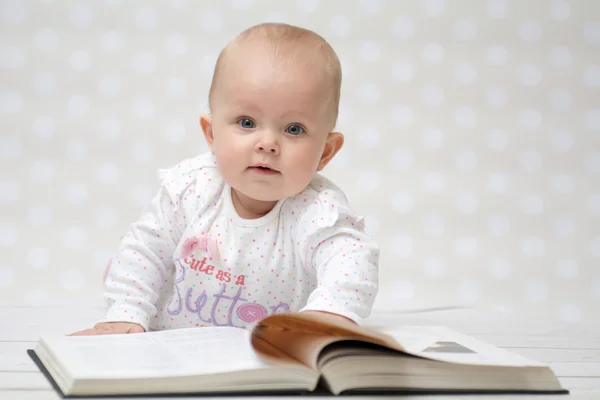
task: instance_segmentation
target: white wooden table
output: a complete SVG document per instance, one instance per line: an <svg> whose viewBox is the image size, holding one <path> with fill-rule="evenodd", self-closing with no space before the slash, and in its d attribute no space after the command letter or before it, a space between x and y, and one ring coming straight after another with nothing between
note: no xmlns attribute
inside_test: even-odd
<svg viewBox="0 0 600 400"><path fill-rule="evenodd" d="M366 324L374 326L388 326L404 324L417 325L442 325L549 364L558 376L563 386L571 391L570 396L509 395L468 396L468 400L490 399L494 400L549 399L600 399L600 321L574 324L557 324L538 314L509 315L481 310L460 308L414 312L375 312ZM26 350L33 347L40 335L69 333L92 325L103 313L101 306L79 306L38 308L26 307L0 307L0 400L24 399L29 400L44 400L60 398L26 354ZM456 398L452 396L406 396L398 396L403 399L435 399ZM271 400L277 397L269 396Z"/></svg>

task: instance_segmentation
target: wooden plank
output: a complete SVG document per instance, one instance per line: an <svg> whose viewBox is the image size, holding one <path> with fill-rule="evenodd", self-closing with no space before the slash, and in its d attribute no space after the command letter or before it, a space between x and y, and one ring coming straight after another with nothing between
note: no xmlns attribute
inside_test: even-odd
<svg viewBox="0 0 600 400"><path fill-rule="evenodd" d="M536 348L511 348L510 350L531 359L543 362L571 362L594 363L600 363L600 350L568 349Z"/></svg>
<svg viewBox="0 0 600 400"><path fill-rule="evenodd" d="M600 363L591 363L569 362L551 362L547 364L552 368L552 369L558 377L571 377L600 378Z"/></svg>
<svg viewBox="0 0 600 400"><path fill-rule="evenodd" d="M39 371L37 367L26 353L28 349L33 348L36 344L33 342L0 342L0 354L2 355L0 358L0 372L32 372Z"/></svg>
<svg viewBox="0 0 600 400"><path fill-rule="evenodd" d="M0 390L4 390L8 389L13 390L51 390L52 388L50 384L41 372L0 372Z"/></svg>
<svg viewBox="0 0 600 400"><path fill-rule="evenodd" d="M516 348L560 349L573 349L596 350L600 350L600 337L556 336L530 336L526 335L510 336L498 335L472 335L479 339L490 343L497 346L509 349Z"/></svg>
<svg viewBox="0 0 600 400"><path fill-rule="evenodd" d="M56 392L48 390L10 390L0 390L0 399L37 400L60 400L62 399Z"/></svg>

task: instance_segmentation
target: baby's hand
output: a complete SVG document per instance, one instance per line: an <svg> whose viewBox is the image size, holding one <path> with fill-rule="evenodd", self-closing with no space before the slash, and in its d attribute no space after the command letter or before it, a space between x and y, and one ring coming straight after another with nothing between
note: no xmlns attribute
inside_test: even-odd
<svg viewBox="0 0 600 400"><path fill-rule="evenodd" d="M107 334L122 334L137 333L141 333L145 332L144 328L138 324L125 322L106 322L104 323L97 323L93 328L80 331L74 333L68 336L102 335Z"/></svg>

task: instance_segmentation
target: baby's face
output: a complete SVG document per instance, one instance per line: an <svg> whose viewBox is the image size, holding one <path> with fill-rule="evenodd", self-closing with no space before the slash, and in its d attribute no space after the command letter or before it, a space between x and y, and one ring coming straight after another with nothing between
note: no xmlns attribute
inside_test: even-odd
<svg viewBox="0 0 600 400"><path fill-rule="evenodd" d="M325 166L321 159L328 136L333 124L332 94L325 73L288 61L273 61L256 53L238 50L234 60L228 60L219 77L219 83L214 94L211 110L211 125L214 141L211 146L224 179L237 191L255 200L264 201L274 201L295 195L305 189L317 171Z"/></svg>

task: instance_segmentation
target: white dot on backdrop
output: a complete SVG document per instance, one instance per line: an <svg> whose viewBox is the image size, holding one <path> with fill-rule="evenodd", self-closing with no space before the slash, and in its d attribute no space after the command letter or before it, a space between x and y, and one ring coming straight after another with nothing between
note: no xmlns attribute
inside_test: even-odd
<svg viewBox="0 0 600 400"><path fill-rule="evenodd" d="M80 271L75 269L70 269L66 271L61 275L60 282L62 288L68 291L75 292L79 292L84 288L85 284L85 278L84 274Z"/></svg>
<svg viewBox="0 0 600 400"><path fill-rule="evenodd" d="M542 78L542 73L538 68L533 65L524 65L519 70L519 81L522 85L529 86L536 86L541 82Z"/></svg>
<svg viewBox="0 0 600 400"><path fill-rule="evenodd" d="M544 207L544 203L542 197L538 195L534 194L528 194L523 196L521 200L521 207L524 213L531 215L536 215L542 212Z"/></svg>
<svg viewBox="0 0 600 400"><path fill-rule="evenodd" d="M138 185L133 187L130 193L130 200L133 205L140 206L144 206L148 204L151 200L154 193L149 187L142 185Z"/></svg>
<svg viewBox="0 0 600 400"><path fill-rule="evenodd" d="M48 301L46 293L42 291L38 290L29 290L25 295L25 301L26 301L28 305L30 305L34 307L39 307L48 305Z"/></svg>
<svg viewBox="0 0 600 400"><path fill-rule="evenodd" d="M559 132L552 137L552 146L555 151L563 153L570 151L574 143L574 139L572 135L568 133L564 132Z"/></svg>
<svg viewBox="0 0 600 400"><path fill-rule="evenodd" d="M359 186L363 189L370 192L374 191L378 187L380 183L380 174L376 171L363 171L358 174L357 182Z"/></svg>
<svg viewBox="0 0 600 400"><path fill-rule="evenodd" d="M32 126L32 130L34 134L38 137L43 138L48 138L53 136L56 128L56 124L55 120L47 116L37 116L33 122Z"/></svg>
<svg viewBox="0 0 600 400"><path fill-rule="evenodd" d="M18 136L12 136L14 135L9 136L3 134L0 138L0 157L5 158L17 158L20 156L22 147L21 142Z"/></svg>
<svg viewBox="0 0 600 400"><path fill-rule="evenodd" d="M123 46L123 41L121 36L118 32L114 31L108 31L103 34L100 39L101 46L105 51L110 53L117 52L121 50Z"/></svg>
<svg viewBox="0 0 600 400"><path fill-rule="evenodd" d="M140 8L135 15L135 24L139 29L146 30L150 30L157 24L158 15L155 9L149 6Z"/></svg>
<svg viewBox="0 0 600 400"><path fill-rule="evenodd" d="M348 17L344 15L336 15L331 18L330 25L330 29L333 35L341 37L348 36L350 33L352 27L352 23Z"/></svg>
<svg viewBox="0 0 600 400"><path fill-rule="evenodd" d="M14 272L11 268L5 267L0 267L0 287L10 287L14 285L16 281Z"/></svg>
<svg viewBox="0 0 600 400"><path fill-rule="evenodd" d="M596 45L600 44L600 23L585 23L583 31L583 36L586 43Z"/></svg>
<svg viewBox="0 0 600 400"><path fill-rule="evenodd" d="M499 109L503 108L507 105L509 97L506 89L502 87L493 87L487 90L487 101L489 106L495 109Z"/></svg>
<svg viewBox="0 0 600 400"><path fill-rule="evenodd" d="M543 239L539 237L530 236L523 239L522 244L522 249L523 253L529 257L535 258L539 258L544 256L546 249L545 243Z"/></svg>
<svg viewBox="0 0 600 400"><path fill-rule="evenodd" d="M507 49L502 45L492 45L487 48L487 59L489 64L493 66L499 66L504 64L507 62L508 54Z"/></svg>
<svg viewBox="0 0 600 400"><path fill-rule="evenodd" d="M473 303L477 301L481 296L481 291L479 283L472 278L463 278L459 283L457 289L457 295L458 299L468 303Z"/></svg>
<svg viewBox="0 0 600 400"><path fill-rule="evenodd" d="M0 224L0 247L7 247L12 246L16 243L18 239L18 235L17 230L13 227L9 225L4 224Z"/></svg>
<svg viewBox="0 0 600 400"><path fill-rule="evenodd" d="M380 90L379 86L375 83L367 83L359 86L357 96L360 101L366 104L372 105L378 103L380 95Z"/></svg>
<svg viewBox="0 0 600 400"><path fill-rule="evenodd" d="M532 130L539 128L542 123L542 115L539 110L533 109L523 109L519 111L518 119L521 125L526 128Z"/></svg>
<svg viewBox="0 0 600 400"><path fill-rule="evenodd" d="M167 140L174 143L178 143L182 141L186 135L186 127L184 121L176 119L168 122L165 126L164 131L164 135Z"/></svg>
<svg viewBox="0 0 600 400"><path fill-rule="evenodd" d="M381 0L360 0L360 7L362 11L369 13L377 13L381 11Z"/></svg>
<svg viewBox="0 0 600 400"><path fill-rule="evenodd" d="M409 125L413 122L414 116L412 108L410 106L403 104L394 104L391 108L391 117L392 121L395 125L399 125L404 126Z"/></svg>
<svg viewBox="0 0 600 400"><path fill-rule="evenodd" d="M117 223L117 215L116 211L112 208L108 207L104 207L97 210L95 214L95 221L97 226L101 228L106 229L113 228Z"/></svg>
<svg viewBox="0 0 600 400"><path fill-rule="evenodd" d="M600 131L600 109L596 109L598 110L593 110L587 111L584 118L585 118L585 124L586 128L595 131Z"/></svg>
<svg viewBox="0 0 600 400"><path fill-rule="evenodd" d="M423 264L423 271L426 276L432 278L440 278L445 276L446 270L445 264L442 259L434 258L430 258L425 260Z"/></svg>
<svg viewBox="0 0 600 400"><path fill-rule="evenodd" d="M463 237L456 240L456 251L459 256L472 258L476 256L478 252L478 239L474 237Z"/></svg>
<svg viewBox="0 0 600 400"><path fill-rule="evenodd" d="M187 88L185 80L181 78L170 78L167 82L167 93L171 96L175 98L180 98L184 97L187 93Z"/></svg>
<svg viewBox="0 0 600 400"><path fill-rule="evenodd" d="M589 198L588 203L588 209L590 213L590 215L595 216L600 216L600 195L594 195Z"/></svg>
<svg viewBox="0 0 600 400"><path fill-rule="evenodd" d="M35 43L38 49L43 52L50 52L55 50L58 46L59 36L53 29L47 28L42 29L38 30L35 36Z"/></svg>
<svg viewBox="0 0 600 400"><path fill-rule="evenodd" d="M167 49L169 53L176 55L183 55L187 52L188 48L188 40L186 36L182 34L176 33L171 35L167 39Z"/></svg>
<svg viewBox="0 0 600 400"><path fill-rule="evenodd" d="M423 228L426 235L433 236L439 236L443 234L445 229L445 225L444 220L440 215L432 215L428 216L425 216L423 222Z"/></svg>
<svg viewBox="0 0 600 400"><path fill-rule="evenodd" d="M571 63L572 59L571 53L568 47L562 46L557 46L552 49L551 56L551 62L555 68L564 68L568 67Z"/></svg>
<svg viewBox="0 0 600 400"><path fill-rule="evenodd" d="M439 129L435 128L426 128L423 134L423 144L426 149L438 149L442 147L444 142L444 132Z"/></svg>
<svg viewBox="0 0 600 400"><path fill-rule="evenodd" d="M474 40L477 35L477 26L475 22L471 19L461 19L455 22L454 29L454 34L456 39L463 41L467 41Z"/></svg>
<svg viewBox="0 0 600 400"><path fill-rule="evenodd" d="M62 238L63 240L63 244L66 248L73 249L80 249L84 248L87 244L88 239L87 236L87 232L81 227L74 226L64 230Z"/></svg>
<svg viewBox="0 0 600 400"><path fill-rule="evenodd" d="M593 238L590 242L589 247L591 255L595 258L600 259L600 236Z"/></svg>
<svg viewBox="0 0 600 400"><path fill-rule="evenodd" d="M554 224L554 230L557 235L565 237L572 236L575 234L575 223L572 218L566 217L560 217L555 219Z"/></svg>
<svg viewBox="0 0 600 400"><path fill-rule="evenodd" d="M13 2L7 3L5 1L2 16L2 20L16 25L20 24L24 22L27 16L27 11L24 4L19 2Z"/></svg>
<svg viewBox="0 0 600 400"><path fill-rule="evenodd" d="M574 188L574 183L573 179L570 175L566 174L559 174L554 177L552 184L555 190L560 193L565 194L569 194L573 192Z"/></svg>
<svg viewBox="0 0 600 400"><path fill-rule="evenodd" d="M53 213L51 207L47 204L37 204L28 209L28 219L31 226L37 227L48 226L52 221L53 217Z"/></svg>
<svg viewBox="0 0 600 400"><path fill-rule="evenodd" d="M444 91L438 86L433 85L429 85L424 88L423 93L423 99L425 103L431 106L436 107L442 104L444 100Z"/></svg>
<svg viewBox="0 0 600 400"><path fill-rule="evenodd" d="M412 253L413 246L411 237L403 235L392 236L390 244L390 248L394 255L400 258L404 258L409 257Z"/></svg>
<svg viewBox="0 0 600 400"><path fill-rule="evenodd" d="M535 20L528 20L524 21L520 24L519 31L519 35L521 38L523 40L530 43L534 43L538 41L542 34L542 30L539 22Z"/></svg>
<svg viewBox="0 0 600 400"><path fill-rule="evenodd" d="M232 7L238 10L247 10L253 7L254 1L252 0L231 0L230 4L231 2Z"/></svg>
<svg viewBox="0 0 600 400"><path fill-rule="evenodd" d="M18 93L12 92L5 92L0 95L0 109L2 113L8 114L12 114L20 112L22 110L24 101L22 96Z"/></svg>
<svg viewBox="0 0 600 400"><path fill-rule="evenodd" d="M360 130L359 143L365 148L371 149L376 148L379 142L380 136L379 131L373 127L366 127Z"/></svg>
<svg viewBox="0 0 600 400"><path fill-rule="evenodd" d="M555 267L556 273L560 278L567 279L572 279L578 276L579 266L576 260L568 260L560 260L556 263Z"/></svg>
<svg viewBox="0 0 600 400"><path fill-rule="evenodd" d="M429 191L439 191L443 189L444 185L444 175L440 172L429 172L424 174L423 181L424 188Z"/></svg>
<svg viewBox="0 0 600 400"><path fill-rule="evenodd" d="M502 216L491 216L488 220L488 228L490 232L493 236L500 237L506 236L510 231L510 222L506 217Z"/></svg>
<svg viewBox="0 0 600 400"><path fill-rule="evenodd" d="M40 183L47 184L53 181L54 173L54 168L52 164L47 161L41 160L33 162L30 168L29 173L30 178L35 181Z"/></svg>
<svg viewBox="0 0 600 400"><path fill-rule="evenodd" d="M392 196L391 201L392 207L394 211L401 213L405 213L409 212L412 208L414 204L413 198L411 194L407 192L395 192Z"/></svg>
<svg viewBox="0 0 600 400"><path fill-rule="evenodd" d="M69 64L71 68L77 71L82 71L88 69L92 63L90 54L86 51L82 50L78 50L70 54L69 60Z"/></svg>
<svg viewBox="0 0 600 400"><path fill-rule="evenodd" d="M568 19L570 14L570 5L566 1L562 0L554 0L552 4L551 14L553 19L560 21L564 21Z"/></svg>
<svg viewBox="0 0 600 400"><path fill-rule="evenodd" d="M600 152L596 152L594 153L590 153L585 156L585 161L584 161L586 169L591 172L596 173L600 173Z"/></svg>
<svg viewBox="0 0 600 400"><path fill-rule="evenodd" d="M493 259L488 265L488 270L491 276L497 279L506 279L510 274L511 270L511 266L506 260L502 259Z"/></svg>
<svg viewBox="0 0 600 400"><path fill-rule="evenodd" d="M133 160L141 164L148 163L152 159L154 152L153 146L149 142L145 141L137 140L139 141L134 142L131 149L131 153Z"/></svg>
<svg viewBox="0 0 600 400"><path fill-rule="evenodd" d="M461 63L456 66L454 73L456 80L464 85L469 85L474 82L477 77L477 70L472 64L466 63Z"/></svg>
<svg viewBox="0 0 600 400"><path fill-rule="evenodd" d="M409 149L401 147L397 147L392 150L391 156L392 158L392 164L394 168L406 170L411 168L413 164L413 158L412 151Z"/></svg>
<svg viewBox="0 0 600 400"><path fill-rule="evenodd" d="M93 17L93 11L88 5L82 4L76 6L71 10L70 17L70 22L74 25L79 28L86 28L92 25Z"/></svg>
<svg viewBox="0 0 600 400"><path fill-rule="evenodd" d="M98 89L99 93L106 97L115 97L119 95L121 91L121 77L118 75L106 75L101 78L98 83Z"/></svg>
<svg viewBox="0 0 600 400"><path fill-rule="evenodd" d="M487 10L489 18L498 19L502 19L506 17L507 8L507 4L506 0L488 0Z"/></svg>
<svg viewBox="0 0 600 400"><path fill-rule="evenodd" d="M427 43L423 49L423 55L426 61L430 63L438 63L444 60L445 53L444 49L441 44L437 43Z"/></svg>
<svg viewBox="0 0 600 400"><path fill-rule="evenodd" d="M5 204L13 203L19 200L20 196L20 187L17 182L1 179L0 182L0 203Z"/></svg>
<svg viewBox="0 0 600 400"><path fill-rule="evenodd" d="M412 37L414 33L414 26L413 22L411 18L402 16L393 20L392 25L392 32L394 36L403 40L406 40Z"/></svg>
<svg viewBox="0 0 600 400"><path fill-rule="evenodd" d="M576 323L581 321L581 310L579 306L567 304L565 305L560 305L558 308L558 315L561 321L568 323Z"/></svg>
<svg viewBox="0 0 600 400"><path fill-rule="evenodd" d="M458 125L465 128L470 128L474 127L477 123L477 113L473 107L468 106L464 106L458 108L455 113L455 119Z"/></svg>
<svg viewBox="0 0 600 400"><path fill-rule="evenodd" d="M407 82L411 80L413 76L413 68L411 64L407 62L395 62L392 67L392 77L394 81L401 82Z"/></svg>
<svg viewBox="0 0 600 400"><path fill-rule="evenodd" d="M134 114L141 118L149 118L153 115L155 111L155 107L154 103L152 99L147 97L137 97L133 102L132 106L132 110Z"/></svg>
<svg viewBox="0 0 600 400"><path fill-rule="evenodd" d="M76 117L80 117L85 115L89 112L90 106L90 102L87 96L81 95L73 95L68 98L67 106L69 114Z"/></svg>
<svg viewBox="0 0 600 400"><path fill-rule="evenodd" d="M508 143L508 137L504 131L500 129L495 129L487 132L487 144L490 149L497 151L503 151L507 147Z"/></svg>
<svg viewBox="0 0 600 400"><path fill-rule="evenodd" d="M97 167L96 172L96 177L99 182L106 184L113 184L117 182L119 178L120 173L118 168L114 165L108 162L106 162Z"/></svg>
<svg viewBox="0 0 600 400"><path fill-rule="evenodd" d="M115 119L110 118L102 121L99 126L98 131L101 138L107 140L114 140L120 136L120 125L119 121Z"/></svg>
<svg viewBox="0 0 600 400"><path fill-rule="evenodd" d="M424 12L426 16L431 17L437 17L442 15L444 11L444 0L423 0L422 3Z"/></svg>
<svg viewBox="0 0 600 400"><path fill-rule="evenodd" d="M530 173L539 172L542 166L542 159L540 153L534 150L526 151L522 152L519 158L521 166L523 170Z"/></svg>
<svg viewBox="0 0 600 400"><path fill-rule="evenodd" d="M301 12L306 13L310 13L314 12L319 4L318 0L296 0L296 9ZM362 7L362 2L361 5Z"/></svg>
<svg viewBox="0 0 600 400"><path fill-rule="evenodd" d="M136 55L134 59L134 68L137 72L149 74L155 72L156 68L156 57L154 53L146 52Z"/></svg>
<svg viewBox="0 0 600 400"><path fill-rule="evenodd" d="M600 66L594 65L586 68L584 72L584 79L583 77L584 82L587 86L594 87L600 87Z"/></svg>
<svg viewBox="0 0 600 400"><path fill-rule="evenodd" d="M66 149L67 156L70 160L75 161L83 161L87 159L88 153L88 146L86 142L82 139L75 139L68 142Z"/></svg>
<svg viewBox="0 0 600 400"><path fill-rule="evenodd" d="M547 299L548 295L548 286L546 282L541 280L531 280L533 281L526 282L524 286L524 291L526 299L532 302L541 302Z"/></svg>
<svg viewBox="0 0 600 400"><path fill-rule="evenodd" d="M412 282L407 280L397 280L392 283L393 289L392 287L392 291L393 300L397 301L402 300L407 300L413 298L415 294L415 290L414 286Z"/></svg>
<svg viewBox="0 0 600 400"><path fill-rule="evenodd" d="M218 11L212 10L206 10L201 12L199 17L200 23L201 28L209 32L215 33L220 31L222 28L224 23L223 19L223 15Z"/></svg>
<svg viewBox="0 0 600 400"><path fill-rule="evenodd" d="M370 61L374 62L379 60L381 56L381 46L379 42L375 41L362 41L359 45L359 54L362 59L366 61Z"/></svg>
<svg viewBox="0 0 600 400"><path fill-rule="evenodd" d="M67 186L65 190L65 199L68 203L73 204L83 204L87 198L87 190L85 185L80 183L72 183Z"/></svg>
<svg viewBox="0 0 600 400"><path fill-rule="evenodd" d="M477 211L479 202L476 194L472 192L460 192L455 198L455 205L460 212L466 214L473 214Z"/></svg>
<svg viewBox="0 0 600 400"><path fill-rule="evenodd" d="M42 269L48 266L49 260L49 253L47 248L30 248L27 253L27 263L35 269Z"/></svg>
<svg viewBox="0 0 600 400"><path fill-rule="evenodd" d="M461 150L456 153L455 160L456 167L460 170L465 171L471 171L475 169L477 165L477 157L475 153L471 150L465 149L466 150Z"/></svg>
<svg viewBox="0 0 600 400"><path fill-rule="evenodd" d="M40 72L35 75L33 82L33 87L36 93L42 94L46 94L50 93L55 89L56 85L56 77L50 73L44 72Z"/></svg>

